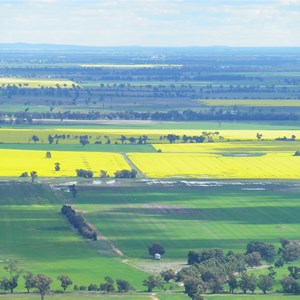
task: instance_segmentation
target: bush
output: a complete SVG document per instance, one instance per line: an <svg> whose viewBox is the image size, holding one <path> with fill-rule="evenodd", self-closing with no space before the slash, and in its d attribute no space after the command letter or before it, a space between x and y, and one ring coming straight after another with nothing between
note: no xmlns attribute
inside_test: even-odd
<svg viewBox="0 0 300 300"><path fill-rule="evenodd" d="M77 176L79 177L88 178L92 178L93 176L93 172L88 170L78 169L76 169Z"/></svg>

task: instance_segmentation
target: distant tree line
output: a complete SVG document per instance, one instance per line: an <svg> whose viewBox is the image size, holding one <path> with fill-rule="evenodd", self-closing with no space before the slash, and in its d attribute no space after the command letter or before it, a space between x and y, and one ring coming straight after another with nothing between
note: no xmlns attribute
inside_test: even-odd
<svg viewBox="0 0 300 300"><path fill-rule="evenodd" d="M82 216L78 216L75 211L71 206L63 205L61 212L68 220L78 231L82 236L88 239L97 240L97 234L95 230L90 226Z"/></svg>
<svg viewBox="0 0 300 300"><path fill-rule="evenodd" d="M13 122L20 123L31 123L33 119L56 119L61 121L66 119L73 120L110 120L114 119L125 120L143 120L166 121L244 121L261 121L274 120L278 121L282 120L287 121L295 121L299 120L299 116L293 113L272 112L268 113L264 112L242 111L234 111L231 109L219 109L217 110L205 111L183 110L185 111L172 110L164 112L163 111L149 112L138 112L134 111L116 112L101 112L97 111L83 112L76 111L56 112L24 112L0 113L1 124Z"/></svg>

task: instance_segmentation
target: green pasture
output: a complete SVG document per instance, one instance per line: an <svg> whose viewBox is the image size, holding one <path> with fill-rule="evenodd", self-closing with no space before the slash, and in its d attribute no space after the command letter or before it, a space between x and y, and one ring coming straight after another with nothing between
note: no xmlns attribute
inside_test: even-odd
<svg viewBox="0 0 300 300"><path fill-rule="evenodd" d="M151 295L144 294L138 295L139 294L121 295L106 295L98 293L74 293L58 294L54 294L53 293L45 295L45 300L47 299L64 300L74 300L72 299L81 300L97 299L104 300L151 300ZM37 294L32 294L28 295L24 294L4 295L0 295L0 299L9 299L18 300L16 299L25 300L31 300L40 299L40 296Z"/></svg>
<svg viewBox="0 0 300 300"><path fill-rule="evenodd" d="M258 183L254 184L239 182L226 185L203 183L203 186L176 186L178 183L167 183L163 186L106 187L82 187L74 204L77 209L85 212L86 218L94 225L130 258L149 258L147 251L147 245L154 242L160 242L166 249L165 259L175 259L186 260L188 251L192 249L219 247L226 251L231 250L244 253L246 244L251 240L256 239L279 246L278 239L284 237L291 239L298 239L300 227L300 207L299 203L300 187L287 183L275 183L266 185Z"/></svg>
<svg viewBox="0 0 300 300"><path fill-rule="evenodd" d="M103 144L88 144L84 146L78 143L79 144L19 144L0 144L0 149L11 149L30 150L34 150L57 151L72 151L83 152L81 151L88 152L106 152L121 153L142 152L146 153L151 152L157 152L152 145L148 144L138 144L134 145L128 144L109 144L111 145Z"/></svg>
<svg viewBox="0 0 300 300"><path fill-rule="evenodd" d="M98 285L103 282L105 276L110 276L115 279L128 279L132 285L138 289L143 289L142 281L146 274L121 262L121 259L112 253L111 248L105 241L88 242L79 236L62 216L60 212L62 201L52 190L39 184L11 183L0 182L0 234L1 238L0 249L0 278L6 274L3 269L6 259L14 259L18 261L21 268L34 273L43 273L54 279L52 288L59 289L59 283L55 278L60 275L65 274L70 276L74 284L87 285L94 282ZM22 282L19 290L24 290Z"/></svg>
<svg viewBox="0 0 300 300"><path fill-rule="evenodd" d="M299 296L284 295L278 294L265 294L267 295L259 294L255 294L251 295L247 294L248 295L240 294L235 294L231 295L227 294L224 294L220 295L206 295L203 297L207 300L295 300L299 300ZM160 300L186 300L190 299L188 296L183 293L179 294L169 294L165 293L167 294L159 294L157 295Z"/></svg>

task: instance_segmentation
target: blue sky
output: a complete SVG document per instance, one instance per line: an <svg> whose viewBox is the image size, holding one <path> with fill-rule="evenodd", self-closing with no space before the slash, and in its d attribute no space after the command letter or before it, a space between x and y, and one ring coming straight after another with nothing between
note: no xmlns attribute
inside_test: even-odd
<svg viewBox="0 0 300 300"><path fill-rule="evenodd" d="M300 46L300 0L226 0L98 0L9 0L0 0L0 43L7 43L23 42L28 43L46 43L103 46L120 46L129 45L152 46L212 46L216 45L235 46Z"/></svg>

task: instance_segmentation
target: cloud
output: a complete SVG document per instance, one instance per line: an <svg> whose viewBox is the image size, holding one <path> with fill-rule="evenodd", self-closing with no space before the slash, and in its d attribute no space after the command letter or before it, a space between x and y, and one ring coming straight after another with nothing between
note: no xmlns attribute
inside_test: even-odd
<svg viewBox="0 0 300 300"><path fill-rule="evenodd" d="M208 1L200 0L110 0L97 1L93 0L25 0L7 1L0 1L0 42L58 43L64 44L107 45L135 45L162 46L215 45L254 46L278 46L283 45L300 46L300 40L298 31L300 27L300 17L299 0L248 0L212 0Z"/></svg>

